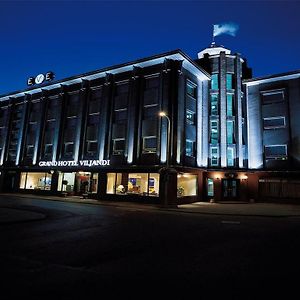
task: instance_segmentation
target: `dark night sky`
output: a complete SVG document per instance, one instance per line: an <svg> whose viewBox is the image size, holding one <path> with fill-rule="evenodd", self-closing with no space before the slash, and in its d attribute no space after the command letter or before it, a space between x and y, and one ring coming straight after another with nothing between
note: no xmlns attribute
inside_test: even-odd
<svg viewBox="0 0 300 300"><path fill-rule="evenodd" d="M299 37L300 19L300 2L296 1L257 1L253 2L241 1L207 1L141 1L137 2L119 1L90 1L86 2L74 1L0 1L0 35L1 39L0 56L0 94L26 88L26 78L51 70L56 73L56 80L116 64L122 63L180 48L191 57L196 58L197 53L211 43L212 24L228 21L238 23L240 27L236 37L224 35L216 38L216 42L225 46L247 58L249 64L253 69L254 76L259 76L290 71L300 69L300 41Z"/></svg>

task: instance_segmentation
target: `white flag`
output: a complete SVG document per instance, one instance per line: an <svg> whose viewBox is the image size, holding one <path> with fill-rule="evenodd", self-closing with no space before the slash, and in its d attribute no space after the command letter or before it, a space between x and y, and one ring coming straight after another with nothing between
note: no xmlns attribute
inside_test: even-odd
<svg viewBox="0 0 300 300"><path fill-rule="evenodd" d="M228 23L214 24L213 27L213 35L214 37L218 36L222 34L227 34L233 36L235 36L238 29L239 29L239 25L235 23L230 22Z"/></svg>

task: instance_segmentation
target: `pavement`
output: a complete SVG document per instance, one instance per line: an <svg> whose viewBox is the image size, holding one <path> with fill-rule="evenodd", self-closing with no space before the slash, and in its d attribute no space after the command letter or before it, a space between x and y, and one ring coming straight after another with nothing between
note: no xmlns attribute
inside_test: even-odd
<svg viewBox="0 0 300 300"><path fill-rule="evenodd" d="M159 205L151 204L145 204L129 202L86 199L78 197L70 197L44 196L28 194L13 194L0 194L1 205L10 205L10 202L4 202L2 198L9 197L8 200L12 197L41 199L53 201L57 201L98 205L121 207L138 210L141 209L167 211L179 213L206 214L217 215L243 216L268 217L300 217L300 205L294 204L257 203L237 202L227 202L217 203L199 202L188 204L178 205L178 207L163 207ZM45 219L46 215L27 209L23 206L22 209L10 207L0 207L0 225L10 223L36 221Z"/></svg>

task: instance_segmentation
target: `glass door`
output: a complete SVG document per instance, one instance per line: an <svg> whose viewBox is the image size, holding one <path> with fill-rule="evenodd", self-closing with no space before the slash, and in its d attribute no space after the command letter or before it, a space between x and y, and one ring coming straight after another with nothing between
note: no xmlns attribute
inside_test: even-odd
<svg viewBox="0 0 300 300"><path fill-rule="evenodd" d="M222 179L222 192L223 200L238 200L239 192L239 180L237 179Z"/></svg>

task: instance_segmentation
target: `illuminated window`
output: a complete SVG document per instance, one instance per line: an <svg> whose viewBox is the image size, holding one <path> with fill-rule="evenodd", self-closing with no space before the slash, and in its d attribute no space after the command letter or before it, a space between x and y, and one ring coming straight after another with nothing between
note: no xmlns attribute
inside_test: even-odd
<svg viewBox="0 0 300 300"><path fill-rule="evenodd" d="M263 123L264 129L270 129L281 128L285 127L285 117L271 117L269 118L265 118L263 119Z"/></svg>
<svg viewBox="0 0 300 300"><path fill-rule="evenodd" d="M230 167L234 166L234 158L235 160L234 153L234 148L232 147L227 147L227 166Z"/></svg>
<svg viewBox="0 0 300 300"><path fill-rule="evenodd" d="M91 188L91 193L95 193L93 194L97 193L98 187L98 173L93 173L91 177L91 185L90 190Z"/></svg>
<svg viewBox="0 0 300 300"><path fill-rule="evenodd" d="M229 144L233 144L234 142L234 121L232 120L227 120L227 143Z"/></svg>
<svg viewBox="0 0 300 300"><path fill-rule="evenodd" d="M217 144L218 142L219 136L218 121L216 120L211 120L210 123L210 140L211 144Z"/></svg>
<svg viewBox="0 0 300 300"><path fill-rule="evenodd" d="M211 100L210 103L210 114L213 115L218 115L219 111L218 113L218 96L219 98L218 94L211 94L210 99Z"/></svg>
<svg viewBox="0 0 300 300"><path fill-rule="evenodd" d="M210 150L211 166L218 166L219 164L219 148L217 147L211 147Z"/></svg>
<svg viewBox="0 0 300 300"><path fill-rule="evenodd" d="M212 197L214 196L214 183L212 178L207 178L207 196Z"/></svg>
<svg viewBox="0 0 300 300"><path fill-rule="evenodd" d="M188 140L186 140L186 156L189 156L194 157L194 141Z"/></svg>
<svg viewBox="0 0 300 300"><path fill-rule="evenodd" d="M116 194L121 195L132 194L136 194L144 196L153 196L155 197L159 195L159 173L128 173L130 174L124 173L107 173L107 188L106 190L107 194Z"/></svg>
<svg viewBox="0 0 300 300"><path fill-rule="evenodd" d="M20 189L24 189L41 190L49 190L51 189L51 185L52 175L47 173L26 173L22 172L21 175L20 185Z"/></svg>
<svg viewBox="0 0 300 300"><path fill-rule="evenodd" d="M197 180L197 175L187 174L189 173L185 173L183 174L179 174L177 177L177 195L178 197L189 196L196 196L197 194L198 187Z"/></svg>
<svg viewBox="0 0 300 300"><path fill-rule="evenodd" d="M128 176L128 194L134 194L147 195L148 189L148 174L146 173L138 173L134 174L130 173Z"/></svg>
<svg viewBox="0 0 300 300"><path fill-rule="evenodd" d="M114 139L113 142L113 154L117 154L119 155L124 153L125 149L125 139L123 138L119 139Z"/></svg>
<svg viewBox="0 0 300 300"><path fill-rule="evenodd" d="M148 137L143 137L143 153L156 153L157 147L157 137L155 136L150 136Z"/></svg>
<svg viewBox="0 0 300 300"><path fill-rule="evenodd" d="M149 176L149 182L148 186L149 192L149 196L158 196L159 194L159 174L157 173L150 173Z"/></svg>
<svg viewBox="0 0 300 300"><path fill-rule="evenodd" d="M191 111L187 110L186 113L186 123L191 125L195 124L195 113Z"/></svg>
<svg viewBox="0 0 300 300"><path fill-rule="evenodd" d="M59 173L58 186L58 191L68 192L72 192L74 191L75 179L76 174L75 172L69 173L65 173L61 172Z"/></svg>
<svg viewBox="0 0 300 300"><path fill-rule="evenodd" d="M227 94L227 116L233 116L233 94Z"/></svg>
<svg viewBox="0 0 300 300"><path fill-rule="evenodd" d="M115 185L116 177L116 173L107 173L107 186L106 193L109 194L114 194L115 192Z"/></svg>
<svg viewBox="0 0 300 300"><path fill-rule="evenodd" d="M233 74L226 74L226 89L232 89L233 87Z"/></svg>
<svg viewBox="0 0 300 300"><path fill-rule="evenodd" d="M211 77L211 89L215 90L219 89L218 76L218 74L212 74Z"/></svg>
<svg viewBox="0 0 300 300"><path fill-rule="evenodd" d="M265 155L266 159L286 159L287 155L287 145L267 145L269 146L265 146Z"/></svg>

